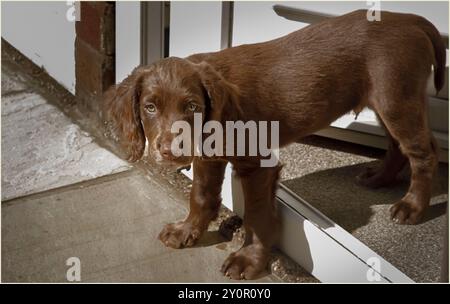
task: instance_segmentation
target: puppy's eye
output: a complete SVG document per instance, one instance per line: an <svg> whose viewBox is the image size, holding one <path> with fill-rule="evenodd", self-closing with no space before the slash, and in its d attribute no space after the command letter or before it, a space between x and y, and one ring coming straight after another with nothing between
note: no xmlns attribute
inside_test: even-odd
<svg viewBox="0 0 450 304"><path fill-rule="evenodd" d="M145 110L149 113L155 113L156 111L156 106L153 104L149 104L145 106Z"/></svg>
<svg viewBox="0 0 450 304"><path fill-rule="evenodd" d="M198 105L192 102L189 102L187 106L187 110L191 112L195 112L199 107Z"/></svg>

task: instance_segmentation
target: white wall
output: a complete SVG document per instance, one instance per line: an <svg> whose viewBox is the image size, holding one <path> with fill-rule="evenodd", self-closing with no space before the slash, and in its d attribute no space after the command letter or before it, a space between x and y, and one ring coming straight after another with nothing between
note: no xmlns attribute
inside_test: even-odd
<svg viewBox="0 0 450 304"><path fill-rule="evenodd" d="M1 19L2 37L38 65L44 67L52 77L74 94L75 88L75 60L74 55L75 23L66 20L66 13L69 7L65 1L57 2L3 2L1 3L2 13ZM287 20L278 16L273 12L272 7L275 3L333 14L342 14L355 9L367 7L365 2L242 2L236 1L235 7L233 45L263 41L275 38L305 26L300 23ZM183 57L194 53L220 50L221 2L172 2L171 15L171 28L170 55ZM128 26L119 28L117 34L123 39L118 39L117 54L126 60L118 62L116 75L119 81L129 73L129 69L139 64L139 46L133 42L139 39L139 2L118 2L118 19ZM382 2L381 8L387 10L416 13L426 17L436 25L441 32L448 33L448 2Z"/></svg>
<svg viewBox="0 0 450 304"><path fill-rule="evenodd" d="M245 2L235 1L234 17L233 42L234 46L246 43L251 43L260 42L276 38L301 28L307 25L302 23L288 20L277 15L272 9L273 5L277 4L314 11L335 15L341 15L357 9L365 8L369 8L366 1L289 1ZM429 20L437 27L440 32L448 34L448 19L449 7L448 2L426 1L417 2L407 1L381 1L381 9L389 11L413 13L423 16Z"/></svg>
<svg viewBox="0 0 450 304"><path fill-rule="evenodd" d="M42 67L54 78L67 89L71 92L75 94L75 56L74 52L75 48L75 22L68 21L66 14L69 8L66 1L56 2L1 2L1 35L7 41L36 64Z"/></svg>
<svg viewBox="0 0 450 304"><path fill-rule="evenodd" d="M116 82L118 83L122 81L126 76L130 74L132 70L140 64L140 2L136 1L120 1L116 3Z"/></svg>
<svg viewBox="0 0 450 304"><path fill-rule="evenodd" d="M185 57L195 53L215 51L220 49L221 19L221 2L213 2L205 1L203 2L171 2L170 33L170 39L169 50L170 56ZM116 2L116 82L122 81L132 70L132 69L140 64L140 3L135 1Z"/></svg>
<svg viewBox="0 0 450 304"><path fill-rule="evenodd" d="M221 2L207 2L171 2L170 38L170 43L169 48L170 56L185 57L195 53L208 52L220 50L221 30Z"/></svg>

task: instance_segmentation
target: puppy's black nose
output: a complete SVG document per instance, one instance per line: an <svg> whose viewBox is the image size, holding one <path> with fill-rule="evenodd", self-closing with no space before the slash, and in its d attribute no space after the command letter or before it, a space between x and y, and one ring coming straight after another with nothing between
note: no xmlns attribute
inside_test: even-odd
<svg viewBox="0 0 450 304"><path fill-rule="evenodd" d="M172 153L171 148L171 142L167 142L165 143L161 143L160 147L159 148L160 153L162 157L166 160L172 161L173 160L176 158Z"/></svg>

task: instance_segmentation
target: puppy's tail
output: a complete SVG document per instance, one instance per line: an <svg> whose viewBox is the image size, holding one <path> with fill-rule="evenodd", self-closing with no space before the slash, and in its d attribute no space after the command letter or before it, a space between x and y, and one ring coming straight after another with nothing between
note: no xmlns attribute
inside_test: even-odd
<svg viewBox="0 0 450 304"><path fill-rule="evenodd" d="M422 30L426 33L432 43L434 50L435 59L434 70L434 83L436 90L436 96L444 85L445 81L446 57L446 47L440 33L435 27L435 26L425 19L421 17L422 21L420 25Z"/></svg>

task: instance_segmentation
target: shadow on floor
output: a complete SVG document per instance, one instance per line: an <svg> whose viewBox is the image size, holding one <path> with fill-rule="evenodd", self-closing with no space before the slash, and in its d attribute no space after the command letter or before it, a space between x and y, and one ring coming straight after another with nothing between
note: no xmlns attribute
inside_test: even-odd
<svg viewBox="0 0 450 304"><path fill-rule="evenodd" d="M377 167L381 161L372 161L370 162L319 171L314 172L294 179L283 181L284 184L342 227L351 233L358 228L367 225L370 219L375 214L372 206L381 205L389 206L402 198L409 186L409 174L406 169L399 177L398 183L391 188L370 189L357 184L355 177L367 167ZM434 180L432 205L428 210L423 222L431 220L444 214L446 210L446 200L442 200L441 196L448 194L448 166L442 165L439 169L439 173Z"/></svg>

